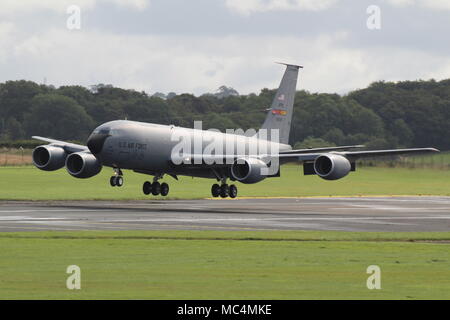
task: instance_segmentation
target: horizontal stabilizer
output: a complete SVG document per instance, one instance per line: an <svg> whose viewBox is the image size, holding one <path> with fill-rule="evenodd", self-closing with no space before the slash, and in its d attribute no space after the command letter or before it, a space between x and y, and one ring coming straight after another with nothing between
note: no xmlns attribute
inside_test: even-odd
<svg viewBox="0 0 450 320"><path fill-rule="evenodd" d="M288 66L299 68L304 68L304 67L300 65L292 64L281 62L275 62L275 63L287 66L290 67Z"/></svg>

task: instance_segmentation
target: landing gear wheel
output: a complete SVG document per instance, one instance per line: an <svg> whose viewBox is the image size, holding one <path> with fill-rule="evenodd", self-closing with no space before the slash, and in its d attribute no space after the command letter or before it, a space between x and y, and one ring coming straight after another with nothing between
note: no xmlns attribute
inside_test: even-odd
<svg viewBox="0 0 450 320"><path fill-rule="evenodd" d="M119 187L123 186L124 181L122 176L111 176L110 181L110 185L113 187L117 186Z"/></svg>
<svg viewBox="0 0 450 320"><path fill-rule="evenodd" d="M161 196L167 196L169 192L169 185L166 183L162 183L160 187L160 192Z"/></svg>
<svg viewBox="0 0 450 320"><path fill-rule="evenodd" d="M218 184L213 184L211 188L211 193L213 197L219 197L221 188Z"/></svg>
<svg viewBox="0 0 450 320"><path fill-rule="evenodd" d="M122 187L124 182L123 177L121 176L116 176L115 179L115 185L119 187Z"/></svg>
<svg viewBox="0 0 450 320"><path fill-rule="evenodd" d="M230 189L228 185L226 184L224 184L220 186L220 197L225 198L229 196L229 193Z"/></svg>
<svg viewBox="0 0 450 320"><path fill-rule="evenodd" d="M143 188L143 192L145 195L149 195L152 191L152 184L150 182L146 181L145 183L144 181Z"/></svg>
<svg viewBox="0 0 450 320"><path fill-rule="evenodd" d="M229 190L229 196L232 198L236 198L236 197L238 193L238 191L236 185L232 184L234 185L230 185Z"/></svg>
<svg viewBox="0 0 450 320"><path fill-rule="evenodd" d="M156 196L160 194L161 192L161 184L158 182L154 182L152 185L152 191L151 191L154 196Z"/></svg>

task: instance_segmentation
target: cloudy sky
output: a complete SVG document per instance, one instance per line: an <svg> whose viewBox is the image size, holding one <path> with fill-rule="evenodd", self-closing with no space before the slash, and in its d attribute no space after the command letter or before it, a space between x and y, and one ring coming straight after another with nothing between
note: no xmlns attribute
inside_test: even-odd
<svg viewBox="0 0 450 320"><path fill-rule="evenodd" d="M345 93L351 90L364 87L376 80L388 81L450 78L450 1L444 0L170 0L0 0L0 81L24 79L56 85L78 84L85 86L101 83L153 93L157 91L200 94L213 91L221 85L233 86L241 93L257 92L264 87L273 88L278 86L284 68L272 62L279 61L301 64L306 67L301 73L298 88L316 92L330 92ZM70 5L77 5L81 11L81 29L67 29L67 20L73 22L73 16L66 11ZM380 9L381 29L368 29L367 20L374 23L372 10L367 11L373 4Z"/></svg>

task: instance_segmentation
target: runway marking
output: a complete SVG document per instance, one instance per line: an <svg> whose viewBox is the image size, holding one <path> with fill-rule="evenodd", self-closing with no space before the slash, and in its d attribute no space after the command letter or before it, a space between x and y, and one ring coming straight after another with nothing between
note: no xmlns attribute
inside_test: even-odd
<svg viewBox="0 0 450 320"><path fill-rule="evenodd" d="M205 227L213 229L234 230L239 230L266 231L273 231L278 229L272 229L253 227L247 227L249 228L236 226L235 227L231 226L230 227L220 226L215 226L195 225L189 225L163 224L155 224L155 226L161 227L174 228L174 227L187 229L198 228L204 229ZM149 230L147 229L142 228L138 230Z"/></svg>
<svg viewBox="0 0 450 320"><path fill-rule="evenodd" d="M0 216L0 221L43 221L62 220L66 220L66 218L52 218L54 217L43 218L19 216Z"/></svg>
<svg viewBox="0 0 450 320"><path fill-rule="evenodd" d="M43 227L38 227L32 226L34 227L26 226L1 226L1 228L12 229L19 229L36 230L42 230L47 231L50 229ZM78 229L71 229L56 227L56 230L54 231L75 231Z"/></svg>
<svg viewBox="0 0 450 320"><path fill-rule="evenodd" d="M52 225L52 230L59 231L91 231L95 226L93 225L100 225L103 229L93 229L96 230L108 229L115 230L121 230L125 231L130 230L143 230L141 231L149 230L148 227L142 226L138 226L131 224L123 224L116 226L104 226L109 222L99 223L95 223L85 222L85 225L72 225L72 229L64 228ZM213 226L206 226L211 229L234 230L240 230L247 231L245 230L260 231L269 231L278 230L274 228L272 229L254 227L248 227L248 228L236 226L237 227ZM161 227L174 228L174 227L187 229L189 230L193 228L197 229L201 229L205 228L205 225L191 225L161 224L154 224L154 226ZM48 231L50 229L47 227L26 226L26 224L23 226L1 226L1 228L13 229L42 230ZM130 226L134 227L131 229L125 229Z"/></svg>
<svg viewBox="0 0 450 320"><path fill-rule="evenodd" d="M33 223L58 222L65 223L122 223L133 222L137 223L150 222L190 222L203 221L207 222L222 221L271 221L288 220L293 221L297 220L306 221L311 221L320 220L331 221L374 220L424 220L435 219L450 220L450 215L443 216L417 216L395 217L390 216L382 217L376 216L378 217L284 217L262 218L187 218L168 218L136 219L109 219L102 221L87 218L83 219L73 218L43 218L21 217L0 217L0 220L4 222Z"/></svg>
<svg viewBox="0 0 450 320"><path fill-rule="evenodd" d="M109 209L102 209L98 208L100 209L45 209L15 210L0 210L0 214L3 213L26 213L45 212L94 212L105 211ZM115 210L117 209L112 209Z"/></svg>
<svg viewBox="0 0 450 320"><path fill-rule="evenodd" d="M174 218L141 219L135 220L108 220L108 222L156 222L160 221L162 222L166 221L183 222L206 221L266 221L289 220L302 220L311 221L318 220L339 221L343 220L347 221L354 220L414 220L439 219L449 219L450 221L450 216L434 216L429 217L290 217L282 218L284 217L264 218L201 218L197 219L193 218L189 219L184 218L180 219Z"/></svg>
<svg viewBox="0 0 450 320"><path fill-rule="evenodd" d="M95 221L78 221L74 224L67 220L65 221L50 221L53 222L48 224L52 226L62 225L66 225L67 223L71 223L70 225L75 227L94 226L96 225L101 226L106 229L119 229L128 227L132 227L136 230L147 230L148 225L152 225L160 227L163 226L174 228L172 227L186 227L188 228L193 227L204 228L206 225L186 225L166 224L168 225L158 223L156 224L149 224L145 225L143 224L139 225L137 219L135 224L131 223L123 223L115 221L105 221L101 222ZM224 226L208 226L208 227L220 229L225 229L260 230L274 230L270 229L247 227L242 227L238 226L234 227ZM25 225L28 223L38 224L44 222L36 221L29 222L25 221L23 222L14 222L17 223L24 223ZM111 224L115 223L117 225L105 227L105 225ZM134 219L130 221L135 221Z"/></svg>
<svg viewBox="0 0 450 320"><path fill-rule="evenodd" d="M374 205L354 204L349 204L350 208L333 208L336 209L342 210L349 209L354 209L363 208L376 210L393 211L421 211L425 209L422 207L409 207L389 206ZM431 211L435 211L448 210L450 209L437 207L438 208L431 208L427 207L426 209Z"/></svg>
<svg viewBox="0 0 450 320"><path fill-rule="evenodd" d="M336 200L347 199L356 200L360 198L368 198L379 200L379 198L385 198L388 200L397 200L396 198L412 198L423 197L425 201L428 198L442 198L449 197L446 195L417 195L411 194L413 195L341 195L319 196L272 196L268 197L260 196L239 196L239 198L214 198L212 197L204 198L204 200L219 200L232 201L260 199L315 199L332 200ZM415 201L423 201L418 199ZM397 199L401 201L404 199Z"/></svg>

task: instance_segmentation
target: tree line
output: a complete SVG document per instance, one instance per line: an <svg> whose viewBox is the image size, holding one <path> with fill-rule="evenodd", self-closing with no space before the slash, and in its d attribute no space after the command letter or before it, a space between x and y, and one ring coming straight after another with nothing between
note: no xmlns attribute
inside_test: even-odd
<svg viewBox="0 0 450 320"><path fill-rule="evenodd" d="M34 134L60 139L84 142L94 127L107 121L121 119L193 127L193 120L203 120L203 129L214 128L223 131L228 128L241 128L245 130L260 127L270 106L276 90L264 89L258 94L239 95L235 92L229 95L206 94L198 97L190 94L149 95L145 93L101 84L87 88L80 86L62 86L58 88L23 80L0 83L0 142L28 139ZM344 95L297 91L296 95L290 140L291 145L298 147L313 147L354 144L365 144L371 148L434 147L450 151L450 80L431 81L377 82L364 89L357 90Z"/></svg>

